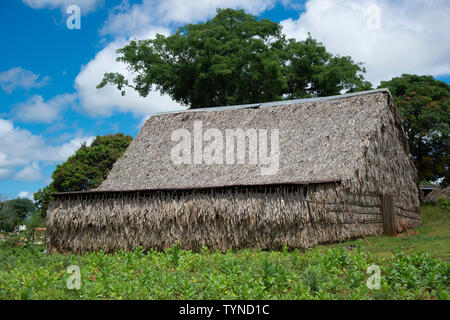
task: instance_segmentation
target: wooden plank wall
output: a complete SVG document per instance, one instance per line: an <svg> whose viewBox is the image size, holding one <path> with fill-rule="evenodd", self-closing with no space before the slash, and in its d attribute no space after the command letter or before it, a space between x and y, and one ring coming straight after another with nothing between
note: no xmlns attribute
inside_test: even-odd
<svg viewBox="0 0 450 320"><path fill-rule="evenodd" d="M391 236L396 236L396 231L394 205L393 195L387 194L385 194L381 196L381 207L383 222L383 229L385 234Z"/></svg>

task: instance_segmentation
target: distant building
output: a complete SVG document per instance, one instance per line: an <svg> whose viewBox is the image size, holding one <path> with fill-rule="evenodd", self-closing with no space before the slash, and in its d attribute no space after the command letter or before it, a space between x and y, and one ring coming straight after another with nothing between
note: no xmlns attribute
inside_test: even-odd
<svg viewBox="0 0 450 320"><path fill-rule="evenodd" d="M426 196L431 192L437 188L437 186L435 185L420 185L419 187L421 191L422 191L424 196Z"/></svg>

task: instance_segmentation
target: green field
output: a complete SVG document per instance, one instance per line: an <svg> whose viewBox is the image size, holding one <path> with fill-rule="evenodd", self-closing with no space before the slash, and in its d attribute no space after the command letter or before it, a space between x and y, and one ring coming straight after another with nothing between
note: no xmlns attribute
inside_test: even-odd
<svg viewBox="0 0 450 320"><path fill-rule="evenodd" d="M400 246L405 253L416 253L420 251L428 253L433 256L442 260L448 261L450 258L450 210L434 206L427 205L422 207L422 220L423 226L416 230L410 230L408 234L404 233L396 237L380 236L367 237L370 246L369 249L363 239L354 241L350 241L340 244L315 247L317 249L343 247L347 247L351 245L357 245L362 247L361 251L374 254L380 257L390 257Z"/></svg>
<svg viewBox="0 0 450 320"><path fill-rule="evenodd" d="M223 253L205 248L199 253L172 248L163 252L149 251L119 252L112 254L95 253L83 255L45 255L43 245L30 245L18 246L6 241L0 243L0 299L448 299L450 283L449 247L450 243L450 210L437 207L423 207L423 227L395 237L367 237L371 247L368 248L363 239L325 246L320 246L304 251L285 249L281 251L242 250ZM368 278L367 267L374 264L381 268L381 289L368 289L366 283ZM78 265L81 271L81 289L68 290L66 284L70 274L66 272L69 265Z"/></svg>

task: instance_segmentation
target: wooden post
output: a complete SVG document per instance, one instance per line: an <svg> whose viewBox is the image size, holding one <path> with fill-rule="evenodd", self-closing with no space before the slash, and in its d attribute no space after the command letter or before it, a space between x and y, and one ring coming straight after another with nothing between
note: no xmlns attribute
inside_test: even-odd
<svg viewBox="0 0 450 320"><path fill-rule="evenodd" d="M394 204L393 195L387 194L383 194L381 197L381 207L383 223L383 229L385 234L391 236L396 236L397 233L396 228L395 219Z"/></svg>

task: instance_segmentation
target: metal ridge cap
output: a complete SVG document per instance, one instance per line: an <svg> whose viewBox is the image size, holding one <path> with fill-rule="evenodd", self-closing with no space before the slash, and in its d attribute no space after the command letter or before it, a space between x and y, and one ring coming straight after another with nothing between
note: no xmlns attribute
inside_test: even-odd
<svg viewBox="0 0 450 320"><path fill-rule="evenodd" d="M220 111L236 109L259 108L273 107L285 105L290 104L294 104L314 102L319 102L335 100L343 99L352 97L372 94L382 92L388 93L392 98L392 96L388 88L382 88L376 89L338 95L322 97L316 97L299 99L287 100L281 100L277 101L249 104L235 105L227 106L211 107L188 109L184 110L161 112L155 113L150 117L170 114L174 114L190 112L213 111Z"/></svg>

